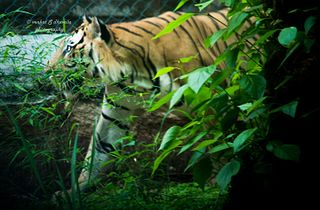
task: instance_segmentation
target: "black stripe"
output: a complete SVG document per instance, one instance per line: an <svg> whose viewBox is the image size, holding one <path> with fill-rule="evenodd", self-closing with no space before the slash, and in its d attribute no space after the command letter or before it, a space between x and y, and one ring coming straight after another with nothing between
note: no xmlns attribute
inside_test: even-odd
<svg viewBox="0 0 320 210"><path fill-rule="evenodd" d="M160 25L151 21L147 20L143 21L145 22L158 28L158 29L162 29L163 27Z"/></svg>
<svg viewBox="0 0 320 210"><path fill-rule="evenodd" d="M146 33L152 35L150 36L155 36L155 34L148 30L143 27L142 27L138 25L132 25L135 27L145 32Z"/></svg>
<svg viewBox="0 0 320 210"><path fill-rule="evenodd" d="M155 80L151 80L153 84L153 88L151 88L157 92L155 93L159 93L160 91L160 79L158 76ZM156 75L157 71L157 70L153 62L151 61L149 52L148 50L147 60L150 65L152 70L153 70L154 76Z"/></svg>
<svg viewBox="0 0 320 210"><path fill-rule="evenodd" d="M149 75L150 80L152 81L152 74L149 69L149 68L146 63L144 58L145 57L141 55L137 50L126 46L122 44L118 41L115 38L114 41L116 43L120 46L130 51L133 55L138 56L141 60L143 64L144 68L145 68Z"/></svg>
<svg viewBox="0 0 320 210"><path fill-rule="evenodd" d="M170 21L165 18L161 17L155 17L162 20L168 23L170 23Z"/></svg>
<svg viewBox="0 0 320 210"><path fill-rule="evenodd" d="M141 49L142 53L142 57L145 57L145 51L144 47L139 44L138 44L134 42L130 41L129 43L130 43Z"/></svg>
<svg viewBox="0 0 320 210"><path fill-rule="evenodd" d="M180 28L187 34L189 38L192 42L197 52L198 52L202 67L203 66L205 66L205 64L202 56L199 50L198 46L195 42L190 33L181 25L180 24Z"/></svg>
<svg viewBox="0 0 320 210"><path fill-rule="evenodd" d="M115 125L121 129L125 130L129 130L129 127L126 125L125 125L118 120L111 117L110 117L102 112L103 113L101 113L104 119L110 121L115 124Z"/></svg>
<svg viewBox="0 0 320 210"><path fill-rule="evenodd" d="M112 144L102 141L101 136L97 133L96 133L98 141L97 142L96 146L96 150L101 153L108 153L112 152L116 150Z"/></svg>
<svg viewBox="0 0 320 210"><path fill-rule="evenodd" d="M124 27L120 26L116 26L115 28L126 31L127 32L136 36L143 37L142 35L132 31Z"/></svg>
<svg viewBox="0 0 320 210"><path fill-rule="evenodd" d="M122 110L130 111L130 109L124 106L117 104L106 95L105 98L107 103L114 107L124 109Z"/></svg>
<svg viewBox="0 0 320 210"><path fill-rule="evenodd" d="M191 17L190 19L196 27L198 32L199 32L202 39L203 40L206 38L203 34L197 22L198 21L195 21L194 17Z"/></svg>
<svg viewBox="0 0 320 210"><path fill-rule="evenodd" d="M91 47L89 51L89 57L94 61L93 55L93 51L92 42L90 46Z"/></svg>

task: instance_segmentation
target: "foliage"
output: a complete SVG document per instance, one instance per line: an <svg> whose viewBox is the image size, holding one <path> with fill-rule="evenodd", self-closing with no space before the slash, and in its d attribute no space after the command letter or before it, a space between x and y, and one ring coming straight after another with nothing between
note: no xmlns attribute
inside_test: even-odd
<svg viewBox="0 0 320 210"><path fill-rule="evenodd" d="M237 175L246 163L243 158L249 155L252 159L261 160L268 152L280 159L290 161L299 161L300 149L298 145L292 144L284 144L281 140L269 139L270 119L283 113L294 118L300 100L288 101L283 104L272 104L267 94L267 81L264 67L272 55L272 50L277 49L280 45L288 51L278 67L279 69L297 49L302 46L309 53L315 41L309 33L314 26L316 18L312 15L305 20L304 31L300 31L296 26L287 27L281 25L281 20L275 20L272 16L272 8L265 8L264 1L220 1L230 7L228 27L217 31L205 40L205 47L211 47L219 40L227 41L233 36L239 37L237 41L228 45L227 49L213 61L211 66L199 68L181 77L187 79L187 83L174 92L169 94L153 104L149 110L154 111L166 102L170 101L169 113L181 108L174 106L182 97L191 111L186 116L191 120L183 126L174 126L168 129L163 138L159 148L160 152L158 157L155 161L153 168L153 174L165 157L177 150L179 155L188 151L194 152L186 169L192 168L195 181L202 187L209 177L216 176L217 182L223 192L228 192L228 188L233 176ZM213 160L222 156L229 160L216 175L212 172L211 165ZM213 1L204 1L196 5L200 11ZM172 24L167 26L163 31L172 31L176 25ZM245 29L246 21L254 22ZM177 8L181 8L186 1L181 1ZM221 63L225 64L225 68L219 69ZM259 154L255 151L264 151ZM280 85L287 81L283 80ZM157 37L163 35L158 33ZM170 70L170 66L165 69ZM163 70L163 74L168 72Z"/></svg>

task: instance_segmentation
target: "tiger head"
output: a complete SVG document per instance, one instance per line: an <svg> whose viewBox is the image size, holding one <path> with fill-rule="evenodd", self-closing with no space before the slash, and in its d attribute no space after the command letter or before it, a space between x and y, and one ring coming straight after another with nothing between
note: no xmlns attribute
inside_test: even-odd
<svg viewBox="0 0 320 210"><path fill-rule="evenodd" d="M106 82L115 82L121 80L127 73L127 71L120 55L109 47L113 41L113 35L108 26L101 23L96 17L90 18L83 16L83 23L67 37L60 42L60 46L49 61L46 71L51 71L52 76L51 77L56 86L64 91L64 95L68 98L74 97L75 90L85 79L95 77L101 78Z"/></svg>

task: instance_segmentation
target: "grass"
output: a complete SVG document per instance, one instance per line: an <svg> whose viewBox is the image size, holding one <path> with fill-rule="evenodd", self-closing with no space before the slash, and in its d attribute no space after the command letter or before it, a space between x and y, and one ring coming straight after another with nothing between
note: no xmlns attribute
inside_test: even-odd
<svg viewBox="0 0 320 210"><path fill-rule="evenodd" d="M171 182L166 187L144 188L136 183L130 183L133 185L128 185L124 188L120 186L116 186L112 184L108 184L102 187L99 187L95 192L86 194L83 198L82 203L82 209L91 210L105 209L110 210L121 210L125 209L136 210L150 209L155 210L161 210L165 209L176 210L180 209L189 210L212 209L218 209L223 199L219 198L219 190L215 187L206 187L203 191L194 183L175 183Z"/></svg>

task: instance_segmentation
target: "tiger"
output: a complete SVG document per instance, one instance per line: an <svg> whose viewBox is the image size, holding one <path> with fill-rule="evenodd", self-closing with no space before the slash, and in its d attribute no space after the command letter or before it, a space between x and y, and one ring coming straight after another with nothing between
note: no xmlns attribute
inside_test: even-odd
<svg viewBox="0 0 320 210"><path fill-rule="evenodd" d="M229 10L225 8L214 12L194 15L169 33L157 39L152 39L171 22L176 20L184 13L178 12L166 12L158 16L146 18L137 21L109 24L105 24L96 17L90 18L84 15L82 24L72 32L70 36L63 39L59 47L49 61L47 70L54 70L61 67L64 71L77 71L77 65L73 60L79 57L86 69L86 76L90 78L99 78L105 85L105 89L101 107L101 111L85 157L84 165L92 164L91 170L84 166L77 180L81 190L86 188L89 179L95 179L103 169L103 163L110 159L110 152L115 150L113 143L126 135L133 121L128 119L130 115L140 116L143 109L139 92L164 95L176 90L183 85L184 81L181 77L182 73L179 69L183 69L184 74L197 68L212 65L214 61L233 41L219 41L209 48L205 47L204 40L217 31L227 27L227 15ZM108 96L120 94L125 91L130 92L130 96L114 101ZM169 66L177 69L155 78L159 70ZM179 58L194 57L189 62L181 63ZM67 97L73 94L64 90ZM225 68L222 62L220 68ZM135 88L130 88L133 84Z"/></svg>

